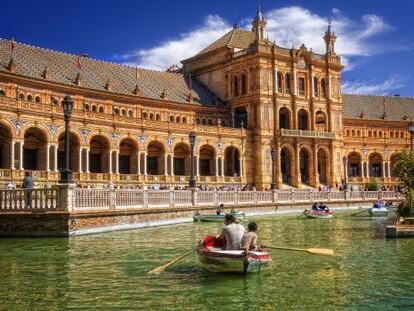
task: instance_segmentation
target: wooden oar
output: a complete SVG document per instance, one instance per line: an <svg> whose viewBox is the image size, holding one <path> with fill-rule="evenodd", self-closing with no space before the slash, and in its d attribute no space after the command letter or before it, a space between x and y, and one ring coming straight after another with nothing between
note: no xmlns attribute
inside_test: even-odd
<svg viewBox="0 0 414 311"><path fill-rule="evenodd" d="M372 208L367 208L369 209L365 209L359 212L351 214L350 216L355 216L359 214L361 214L370 210Z"/></svg>
<svg viewBox="0 0 414 311"><path fill-rule="evenodd" d="M311 248L306 249L294 248L283 247L269 246L264 246L264 248L274 249L287 250L296 251L305 252L313 254L323 255L328 256L332 256L336 253L334 253L334 250L330 249Z"/></svg>
<svg viewBox="0 0 414 311"><path fill-rule="evenodd" d="M164 265L156 268L148 272L150 274L159 274L163 272L164 270L177 262L193 253L196 250L191 250L191 251L181 256L180 256Z"/></svg>

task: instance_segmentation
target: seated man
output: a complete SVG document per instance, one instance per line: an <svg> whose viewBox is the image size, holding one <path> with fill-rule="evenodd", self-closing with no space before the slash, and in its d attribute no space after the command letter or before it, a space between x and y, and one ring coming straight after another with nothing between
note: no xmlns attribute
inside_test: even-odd
<svg viewBox="0 0 414 311"><path fill-rule="evenodd" d="M318 210L318 206L316 202L314 203L313 203L311 208L312 210L316 210L317 211Z"/></svg>
<svg viewBox="0 0 414 311"><path fill-rule="evenodd" d="M245 232L245 228L241 225L235 223L235 219L234 215L230 214L226 214L224 224L225 222L225 226L223 229L221 235L217 238L220 239L225 239L226 243L225 250L238 250L240 249L241 241Z"/></svg>
<svg viewBox="0 0 414 311"><path fill-rule="evenodd" d="M318 208L319 210L324 211L326 206L321 202Z"/></svg>
<svg viewBox="0 0 414 311"><path fill-rule="evenodd" d="M257 233L256 235L257 228L257 224L254 222L250 222L248 225L248 232L245 233L241 241L241 249L245 250L247 252L251 250L258 250L259 248L257 244Z"/></svg>

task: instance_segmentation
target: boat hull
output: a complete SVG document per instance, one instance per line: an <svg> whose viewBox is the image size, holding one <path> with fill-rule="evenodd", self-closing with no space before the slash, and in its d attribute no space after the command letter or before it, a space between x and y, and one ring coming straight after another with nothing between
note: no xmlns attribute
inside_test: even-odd
<svg viewBox="0 0 414 311"><path fill-rule="evenodd" d="M225 218L225 214L219 214L221 215L213 214L205 214L203 215L195 215L194 214L193 219L196 223L197 221L204 222L223 222ZM232 213L235 217L241 220L244 220L245 218L245 213Z"/></svg>
<svg viewBox="0 0 414 311"><path fill-rule="evenodd" d="M333 212L331 211L327 212L321 211L305 210L302 214L308 218L319 219L331 219L333 216Z"/></svg>
<svg viewBox="0 0 414 311"><path fill-rule="evenodd" d="M371 208L369 211L370 216L373 217L387 217L388 213L388 209L386 207L382 207L380 208Z"/></svg>
<svg viewBox="0 0 414 311"><path fill-rule="evenodd" d="M250 252L246 255L243 250L227 251L212 247L203 247L198 249L198 254L201 265L206 270L212 272L221 272L240 273L242 274L259 272L267 266L271 261L271 255L267 253L254 251Z"/></svg>

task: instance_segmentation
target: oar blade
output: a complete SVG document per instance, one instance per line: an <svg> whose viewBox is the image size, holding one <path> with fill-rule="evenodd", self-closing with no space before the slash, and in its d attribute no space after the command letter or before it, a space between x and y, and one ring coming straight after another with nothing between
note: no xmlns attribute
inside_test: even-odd
<svg viewBox="0 0 414 311"><path fill-rule="evenodd" d="M193 250L173 260L162 266L156 268L148 272L148 274L159 274L163 272L164 272L165 269L174 264L180 260L188 256L194 252L196 250Z"/></svg>
<svg viewBox="0 0 414 311"><path fill-rule="evenodd" d="M334 256L335 254L334 250L330 249L324 249L314 248L310 248L307 250L309 253L322 255L329 256Z"/></svg>

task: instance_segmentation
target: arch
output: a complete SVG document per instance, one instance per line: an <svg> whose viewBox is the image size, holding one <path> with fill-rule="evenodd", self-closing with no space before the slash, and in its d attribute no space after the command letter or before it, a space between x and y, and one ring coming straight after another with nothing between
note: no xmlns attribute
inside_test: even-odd
<svg viewBox="0 0 414 311"><path fill-rule="evenodd" d="M6 94L4 89L0 89L0 96L4 97Z"/></svg>
<svg viewBox="0 0 414 311"><path fill-rule="evenodd" d="M198 126L201 122L200 123L200 118L196 118L196 123Z"/></svg>
<svg viewBox="0 0 414 311"><path fill-rule="evenodd" d="M114 107L113 109L113 113L117 115L121 114L120 113L120 111L118 107Z"/></svg>
<svg viewBox="0 0 414 311"><path fill-rule="evenodd" d="M143 112L142 117L143 115L143 119L148 119L148 113L147 112Z"/></svg>
<svg viewBox="0 0 414 311"><path fill-rule="evenodd" d="M181 117L180 116L176 116L176 123L181 123Z"/></svg>
<svg viewBox="0 0 414 311"><path fill-rule="evenodd" d="M172 115L170 115L169 120L170 122L174 122L174 116Z"/></svg>
<svg viewBox="0 0 414 311"><path fill-rule="evenodd" d="M92 105L91 109L92 111L93 112L97 112L97 106L96 105Z"/></svg>
<svg viewBox="0 0 414 311"><path fill-rule="evenodd" d="M124 138L120 140L119 149L118 166L120 174L133 174L137 172L138 168L138 143L131 138Z"/></svg>
<svg viewBox="0 0 414 311"><path fill-rule="evenodd" d="M319 178L319 183L323 185L328 185L330 182L330 177L329 179L330 173L329 150L328 152L327 148L321 147L320 147L317 152L317 170Z"/></svg>
<svg viewBox="0 0 414 311"><path fill-rule="evenodd" d="M299 167L301 178L301 183L303 184L310 185L310 181L311 171L312 159L311 152L307 147L303 147L300 149L299 156Z"/></svg>
<svg viewBox="0 0 414 311"><path fill-rule="evenodd" d="M208 125L211 126L213 125L213 123L212 119L208 119L207 122Z"/></svg>
<svg viewBox="0 0 414 311"><path fill-rule="evenodd" d="M29 94L28 96L27 94L27 100L29 101L33 101L33 95Z"/></svg>
<svg viewBox="0 0 414 311"><path fill-rule="evenodd" d="M321 110L320 110L315 113L315 129L316 131L325 132L328 130L327 120L327 116L325 112ZM353 133L352 136L354 135Z"/></svg>
<svg viewBox="0 0 414 311"><path fill-rule="evenodd" d="M246 73L243 73L241 76L241 95L244 96L242 95L247 95L248 91L247 84L247 77Z"/></svg>
<svg viewBox="0 0 414 311"><path fill-rule="evenodd" d="M186 175L189 176L190 174L190 146L186 143L182 142L178 142L174 147L173 155L174 175L182 176Z"/></svg>
<svg viewBox="0 0 414 311"><path fill-rule="evenodd" d="M25 98L25 95L23 93L19 93L18 98L22 100L26 99Z"/></svg>
<svg viewBox="0 0 414 311"><path fill-rule="evenodd" d="M283 76L281 72L279 70L277 73L277 82L278 92L281 93L282 91L283 80Z"/></svg>
<svg viewBox="0 0 414 311"><path fill-rule="evenodd" d="M35 95L35 101L36 103L40 103L41 101L41 97L37 95L36 97Z"/></svg>
<svg viewBox="0 0 414 311"><path fill-rule="evenodd" d="M128 111L128 115L129 117L133 117L133 111L129 109Z"/></svg>
<svg viewBox="0 0 414 311"><path fill-rule="evenodd" d="M206 118L205 120L203 117L202 122L203 125L207 125L207 123Z"/></svg>
<svg viewBox="0 0 414 311"><path fill-rule="evenodd" d="M156 113L156 120L159 121L161 120L160 114L158 113Z"/></svg>
<svg viewBox="0 0 414 311"><path fill-rule="evenodd" d="M233 97L238 97L239 95L239 79L238 75L234 75L232 79L232 83Z"/></svg>
<svg viewBox="0 0 414 311"><path fill-rule="evenodd" d="M127 114L126 109L124 108L121 109L121 114L124 116L128 115Z"/></svg>
<svg viewBox="0 0 414 311"><path fill-rule="evenodd" d="M307 110L303 108L302 108L298 111L297 116L297 121L298 129L301 130L309 130L309 114Z"/></svg>
<svg viewBox="0 0 414 311"><path fill-rule="evenodd" d="M356 152L352 152L348 154L347 159L347 163L348 177L362 177L362 157L360 153Z"/></svg>
<svg viewBox="0 0 414 311"><path fill-rule="evenodd" d="M237 128L241 128L243 124L243 128L247 128L248 124L248 115L247 111L245 107L239 107L235 109L234 114L235 127Z"/></svg>
<svg viewBox="0 0 414 311"><path fill-rule="evenodd" d="M199 175L204 176L213 176L215 175L214 168L215 170L215 165L216 151L211 145L205 144L200 147L199 152Z"/></svg>
<svg viewBox="0 0 414 311"><path fill-rule="evenodd" d="M281 163L280 172L282 178L282 182L285 184L289 185L293 185L294 169L295 169L294 160L294 152L290 147L286 146L281 148L280 155L280 159Z"/></svg>
<svg viewBox="0 0 414 311"><path fill-rule="evenodd" d="M24 169L29 170L47 170L46 164L47 150L47 145L48 137L47 133L38 127L28 127L24 132L24 140L23 161L23 165Z"/></svg>
<svg viewBox="0 0 414 311"><path fill-rule="evenodd" d="M99 111L100 113L104 113L104 107L103 106L99 106Z"/></svg>
<svg viewBox="0 0 414 311"><path fill-rule="evenodd" d="M147 148L147 174L150 175L159 175L166 174L165 159L164 160L166 147L159 141L155 140L153 140L148 143Z"/></svg>
<svg viewBox="0 0 414 311"><path fill-rule="evenodd" d="M155 118L154 113L151 112L149 115L149 119L152 120L156 119Z"/></svg>
<svg viewBox="0 0 414 311"><path fill-rule="evenodd" d="M291 127L291 111L287 107L283 107L279 109L279 128L282 129L290 129Z"/></svg>
<svg viewBox="0 0 414 311"><path fill-rule="evenodd" d="M89 111L90 107L88 103L84 103L83 106L83 108L85 111Z"/></svg>
<svg viewBox="0 0 414 311"><path fill-rule="evenodd" d="M12 130L6 125L1 122L0 123L0 168L4 169L9 168L11 168L12 161L11 156L11 148L13 148L12 142L13 134Z"/></svg>
<svg viewBox="0 0 414 311"><path fill-rule="evenodd" d="M110 149L110 140L103 135L95 135L91 137L90 142L89 164L89 168L91 173L110 173L109 169L110 167L109 163L110 159L109 155Z"/></svg>
<svg viewBox="0 0 414 311"><path fill-rule="evenodd" d="M186 124L187 123L187 119L184 115L182 118L182 123Z"/></svg>
<svg viewBox="0 0 414 311"><path fill-rule="evenodd" d="M240 153L239 151L236 147L232 146L228 146L224 151L224 171L226 176L240 176Z"/></svg>
<svg viewBox="0 0 414 311"><path fill-rule="evenodd" d="M81 141L76 133L71 131L70 134L70 153L69 168L73 171L80 171L79 150ZM56 161L57 159L58 169L61 170L66 167L65 162L65 156L64 152L65 148L65 133L63 129L58 136L58 158L53 160Z"/></svg>
<svg viewBox="0 0 414 311"><path fill-rule="evenodd" d="M382 163L383 159L381 155L382 154L376 153L378 152L374 152L369 155L369 168L370 172L369 176L374 177L381 177L383 176L382 171Z"/></svg>
<svg viewBox="0 0 414 311"><path fill-rule="evenodd" d="M396 177L395 170L396 164L398 163L399 159L399 158L401 154L400 152L396 152L391 155L389 165L390 165L390 169L391 177Z"/></svg>
<svg viewBox="0 0 414 311"><path fill-rule="evenodd" d="M51 102L51 104L56 105L58 104L58 99L55 97L51 96L50 98Z"/></svg>
<svg viewBox="0 0 414 311"><path fill-rule="evenodd" d="M285 85L285 91L286 93L290 93L291 87L290 83L291 84L290 80L291 82L291 78L289 73L287 73L286 72L284 81Z"/></svg>

